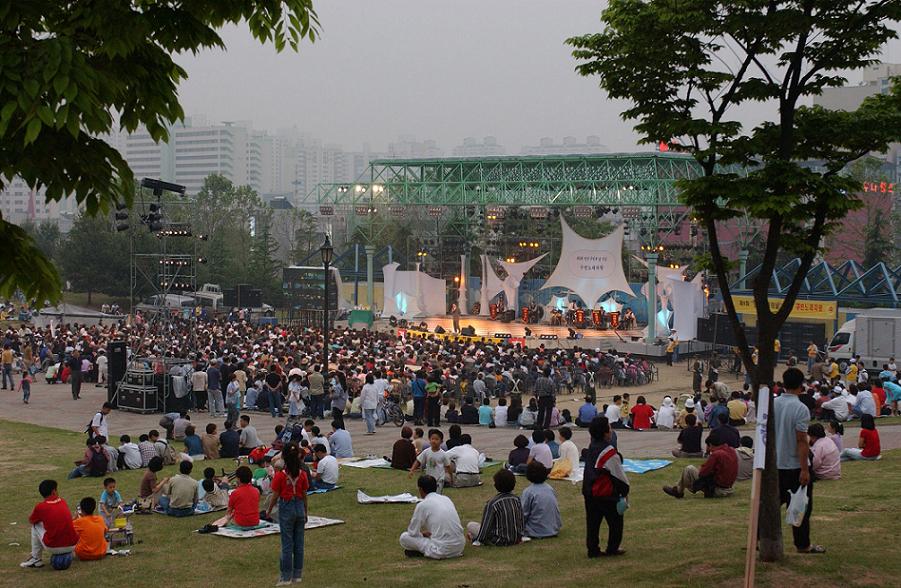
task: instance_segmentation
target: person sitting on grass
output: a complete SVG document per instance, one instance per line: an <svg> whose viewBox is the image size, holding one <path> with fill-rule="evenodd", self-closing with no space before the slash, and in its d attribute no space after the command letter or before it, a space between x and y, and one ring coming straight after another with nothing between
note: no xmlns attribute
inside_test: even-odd
<svg viewBox="0 0 901 588"><path fill-rule="evenodd" d="M568 427L562 427L557 431L562 442L560 443L558 453L559 459L567 459L572 467L574 468L578 466L580 456L578 448L572 440L572 429Z"/></svg>
<svg viewBox="0 0 901 588"><path fill-rule="evenodd" d="M834 442L827 438L824 427L819 423L813 423L808 428L808 435L812 458L812 470L817 480L837 480L841 478L841 464L840 453Z"/></svg>
<svg viewBox="0 0 901 588"><path fill-rule="evenodd" d="M547 538L557 536L562 526L562 522L556 491L547 482L548 470L538 462L533 462L526 468L526 477L531 484L522 492L521 501L524 524L524 536L532 538Z"/></svg>
<svg viewBox="0 0 901 588"><path fill-rule="evenodd" d="M474 545L510 546L521 543L524 530L524 520L520 498L512 493L515 487L516 481L515 475L507 469L500 469L494 474L493 479L495 488L498 492L484 507L481 522L468 522L466 536Z"/></svg>
<svg viewBox="0 0 901 588"><path fill-rule="evenodd" d="M672 455L677 458L702 458L704 455L701 446L703 428L697 424L697 418L695 414L690 413L685 416L685 426L679 433L677 440L679 447L672 450Z"/></svg>
<svg viewBox="0 0 901 588"><path fill-rule="evenodd" d="M87 447L84 455L82 459L75 462L75 467L69 475L67 479L72 479L84 476L93 477L102 477L109 471L110 459L109 454L104 450L101 437L88 438L86 443Z"/></svg>
<svg viewBox="0 0 901 588"><path fill-rule="evenodd" d="M39 568L43 566L42 555L45 549L53 555L60 555L72 553L79 539L73 524L72 516L66 503L58 494L58 483L54 480L43 480L39 485L38 490L44 500L36 505L29 517L29 522L31 526L31 554L28 560L21 563L19 567L28 568Z"/></svg>
<svg viewBox="0 0 901 588"><path fill-rule="evenodd" d="M121 495L117 489L117 483L114 478L110 477L103 480L104 489L100 496L100 512L106 523L107 527L111 527L113 522L118 514L123 501Z"/></svg>
<svg viewBox="0 0 901 588"><path fill-rule="evenodd" d="M213 423L207 423L204 434L201 438L201 444L203 449L204 459L209 460L219 459L220 455L220 446L221 448L220 436L217 430L217 425Z"/></svg>
<svg viewBox="0 0 901 588"><path fill-rule="evenodd" d="M407 530L400 535L399 541L407 557L425 557L433 559L444 559L462 556L466 540L459 516L451 499L438 493L439 482L429 474L418 477L417 485L421 501L416 506Z"/></svg>
<svg viewBox="0 0 901 588"><path fill-rule="evenodd" d="M475 425L479 423L479 412L474 403L474 398L470 396L465 398L464 403L461 409L459 423L469 425Z"/></svg>
<svg viewBox="0 0 901 588"><path fill-rule="evenodd" d="M141 480L140 487L139 496L141 508L148 509L155 508L158 506L163 490L170 479L166 477L158 481L156 474L163 469L163 461L161 457L156 456L150 459L147 470Z"/></svg>
<svg viewBox="0 0 901 588"><path fill-rule="evenodd" d="M547 429L543 431L545 439L545 442L550 450L553 459L558 459L560 456L560 447L556 440L556 436L553 430Z"/></svg>
<svg viewBox="0 0 901 588"><path fill-rule="evenodd" d="M729 497L733 494L733 487L737 477L738 469L738 459L735 449L726 444L721 437L718 430L713 430L706 440L709 451L708 457L700 469L693 465L689 465L684 468L678 486L664 486L663 490L666 494L680 499L684 497L685 490L695 493L702 491L705 498Z"/></svg>
<svg viewBox="0 0 901 588"><path fill-rule="evenodd" d="M408 426L404 426L401 431L401 438L396 441L393 446L390 461L392 469L409 470L412 466L416 459L416 450L411 440L414 431Z"/></svg>
<svg viewBox="0 0 901 588"><path fill-rule="evenodd" d="M204 452L201 438L196 433L196 429L194 425L188 425L185 430L185 434L184 441L186 454L193 460L200 460L204 459Z"/></svg>
<svg viewBox="0 0 901 588"><path fill-rule="evenodd" d="M546 441L546 437L544 431L540 429L535 429L532 435L533 446L530 450L529 457L527 461L527 465L533 461L538 461L548 469L553 468L553 458L551 450ZM522 468L522 473L525 473L525 468Z"/></svg>
<svg viewBox="0 0 901 588"><path fill-rule="evenodd" d="M521 434L515 437L513 442L515 448L511 450L508 456L508 460L506 466L507 468L515 471L520 466L524 466L528 461L530 451L528 447L529 441L527 437Z"/></svg>
<svg viewBox="0 0 901 588"><path fill-rule="evenodd" d="M742 436L740 440L740 446L735 450L738 458L738 471L736 481L742 481L751 479L753 474L754 449L753 448L754 440L749 436Z"/></svg>
<svg viewBox="0 0 901 588"><path fill-rule="evenodd" d="M490 404L490 400L487 396L482 399L482 403L478 410L478 424L481 426L490 426L494 420L494 411Z"/></svg>
<svg viewBox="0 0 901 588"><path fill-rule="evenodd" d="M585 396L583 405L579 407L578 415L575 422L576 425L581 428L587 428L598 413L595 405L591 396Z"/></svg>
<svg viewBox="0 0 901 588"><path fill-rule="evenodd" d="M478 450L472 447L472 440L470 434L462 434L461 439L461 444L445 452L449 461L450 487L460 488L479 486L481 482L479 465L480 455Z"/></svg>
<svg viewBox="0 0 901 588"><path fill-rule="evenodd" d="M324 444L315 444L313 449L316 460L316 470L312 477L311 490L316 490L321 489L330 490L335 488L339 480L339 466L335 457L329 454Z"/></svg>
<svg viewBox="0 0 901 588"><path fill-rule="evenodd" d="M168 480L165 490L165 496L160 498L160 505L168 516L184 517L193 515L198 501L198 484L190 475L193 468L193 463L189 461L181 461L179 465L179 473Z"/></svg>
<svg viewBox="0 0 901 588"><path fill-rule="evenodd" d="M260 492L252 484L252 473L249 467L241 466L236 469L235 474L238 481L238 486L228 497L228 509L226 521L226 526L243 530L255 528L260 524Z"/></svg>
<svg viewBox="0 0 901 588"><path fill-rule="evenodd" d="M876 460L880 458L881 454L881 447L879 434L876 429L874 417L869 414L862 414L860 420L861 429L859 435L858 448L845 448L841 453L841 461L854 460Z"/></svg>
<svg viewBox="0 0 901 588"><path fill-rule="evenodd" d="M106 555L108 546L106 539L106 534L108 526L103 517L94 514L98 503L91 497L85 497L80 501L79 508L80 514L73 522L73 526L78 536L78 541L74 550L76 557L82 561L100 560Z"/></svg>

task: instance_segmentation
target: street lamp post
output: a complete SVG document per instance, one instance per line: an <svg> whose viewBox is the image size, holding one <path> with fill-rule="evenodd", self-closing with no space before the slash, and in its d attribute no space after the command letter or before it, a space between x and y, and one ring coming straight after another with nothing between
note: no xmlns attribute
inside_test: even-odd
<svg viewBox="0 0 901 588"><path fill-rule="evenodd" d="M334 251L329 236L326 235L325 241L320 248L321 257L324 271L324 293L323 316L323 361L322 374L324 378L323 387L323 403L329 398L329 352L328 352L329 340L329 270Z"/></svg>

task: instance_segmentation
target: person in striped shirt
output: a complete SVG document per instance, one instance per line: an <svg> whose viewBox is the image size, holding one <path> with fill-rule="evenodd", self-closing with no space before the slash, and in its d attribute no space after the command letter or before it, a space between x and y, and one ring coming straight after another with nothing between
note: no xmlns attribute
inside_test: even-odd
<svg viewBox="0 0 901 588"><path fill-rule="evenodd" d="M484 509L481 523L471 522L467 524L467 537L475 545L511 546L521 542L524 530L524 520L520 498L512 493L515 487L516 481L514 474L503 467L494 476L494 486L499 493L489 500Z"/></svg>

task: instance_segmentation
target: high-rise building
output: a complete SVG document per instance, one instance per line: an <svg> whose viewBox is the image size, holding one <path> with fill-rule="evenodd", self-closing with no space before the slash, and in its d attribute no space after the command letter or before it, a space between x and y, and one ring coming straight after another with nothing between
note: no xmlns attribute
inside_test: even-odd
<svg viewBox="0 0 901 588"><path fill-rule="evenodd" d="M44 188L30 189L22 178L16 177L7 182L4 189L0 192L0 211L4 220L11 223L20 225L29 222L39 223L47 221L59 223L64 231L69 227L77 212L78 208L74 198L68 197L56 202L46 202Z"/></svg>
<svg viewBox="0 0 901 588"><path fill-rule="evenodd" d="M497 144L497 139L492 136L487 136L481 141L472 137L465 137L462 144L453 148L453 157L474 157L497 156L505 155L506 151L504 147Z"/></svg>
<svg viewBox="0 0 901 588"><path fill-rule="evenodd" d="M402 135L394 142L389 143L388 148L388 158L406 159L427 158L438 158L442 156L443 152L437 145L435 141L429 139L421 141L417 141L415 137L411 135Z"/></svg>
<svg viewBox="0 0 901 588"><path fill-rule="evenodd" d="M579 143L576 137L568 136L564 137L561 144L556 144L553 138L547 137L542 137L539 141L539 145L535 146L523 146L521 153L524 155L560 155L583 154L592 154L605 153L608 151L607 147L600 142L600 137L593 135L589 135L584 143Z"/></svg>

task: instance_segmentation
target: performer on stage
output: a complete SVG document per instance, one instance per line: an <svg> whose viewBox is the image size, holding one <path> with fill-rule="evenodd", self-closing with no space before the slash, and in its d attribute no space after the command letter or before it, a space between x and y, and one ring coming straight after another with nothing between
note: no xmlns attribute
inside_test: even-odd
<svg viewBox="0 0 901 588"><path fill-rule="evenodd" d="M460 309L458 303L454 302L451 306L450 313L452 317L453 325L453 330L455 334L460 333Z"/></svg>

